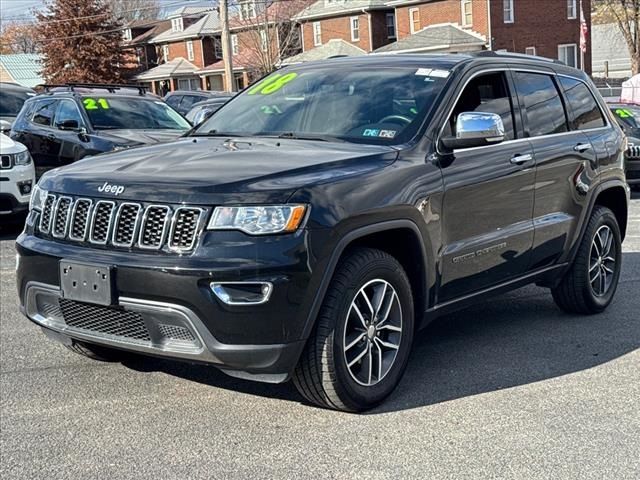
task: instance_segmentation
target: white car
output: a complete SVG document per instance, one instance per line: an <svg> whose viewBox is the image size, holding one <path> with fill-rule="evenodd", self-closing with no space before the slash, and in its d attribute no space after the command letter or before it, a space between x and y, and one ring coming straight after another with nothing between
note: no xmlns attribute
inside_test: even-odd
<svg viewBox="0 0 640 480"><path fill-rule="evenodd" d="M0 215L4 216L21 212L27 210L32 190L35 185L35 168L31 157L26 147L22 144L14 141L4 134L0 134Z"/></svg>

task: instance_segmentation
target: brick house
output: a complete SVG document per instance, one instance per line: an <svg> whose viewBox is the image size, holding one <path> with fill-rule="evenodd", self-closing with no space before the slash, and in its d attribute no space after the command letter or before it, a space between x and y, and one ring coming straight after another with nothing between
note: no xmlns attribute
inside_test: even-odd
<svg viewBox="0 0 640 480"><path fill-rule="evenodd" d="M395 8L396 28L399 40L414 34L428 26L446 23L453 23L480 35L486 39L487 48L498 51L503 50L512 52L532 54L559 59L572 66L580 68L580 0L392 0L386 4ZM582 0L587 26L591 25L591 0ZM587 51L584 57L584 68L587 73L591 71L590 39L587 39Z"/></svg>
<svg viewBox="0 0 640 480"><path fill-rule="evenodd" d="M395 40L397 36L395 31L396 25L394 8L387 5L387 1L383 0L317 0L294 17L301 25L303 51L308 51L323 44L332 39L340 39L354 45L367 52L372 51Z"/></svg>
<svg viewBox="0 0 640 480"><path fill-rule="evenodd" d="M161 21L134 21L125 26L123 33L122 49L125 56L126 66L133 75L150 69L158 65L158 55L155 45L151 44L150 40L171 28L171 23L168 19Z"/></svg>
<svg viewBox="0 0 640 480"><path fill-rule="evenodd" d="M210 9L202 7L184 7L169 15L167 19L172 27L148 40L149 44L153 46L157 52L158 66L150 69L136 76L139 82L150 84L153 92L158 93L168 90L196 90L206 88L197 72L204 67L223 57L220 46L220 25L218 13Z"/></svg>

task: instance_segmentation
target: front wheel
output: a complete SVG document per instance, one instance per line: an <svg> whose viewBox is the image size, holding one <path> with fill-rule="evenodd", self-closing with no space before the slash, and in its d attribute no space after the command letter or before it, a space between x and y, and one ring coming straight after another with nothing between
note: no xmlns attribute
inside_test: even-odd
<svg viewBox="0 0 640 480"><path fill-rule="evenodd" d="M593 211L573 264L558 286L551 291L555 302L563 311L570 313L592 314L602 312L611 302L616 291L621 269L622 253L620 232L616 217L610 209L602 206L596 206Z"/></svg>
<svg viewBox="0 0 640 480"><path fill-rule="evenodd" d="M413 340L414 324L414 313L412 291L408 277L399 262L389 254L376 249L362 248L353 251L344 258L339 265L324 299L314 333L310 339L294 373L293 380L298 390L308 401L323 407L347 411L361 411L372 407L379 403L393 391L405 370Z"/></svg>

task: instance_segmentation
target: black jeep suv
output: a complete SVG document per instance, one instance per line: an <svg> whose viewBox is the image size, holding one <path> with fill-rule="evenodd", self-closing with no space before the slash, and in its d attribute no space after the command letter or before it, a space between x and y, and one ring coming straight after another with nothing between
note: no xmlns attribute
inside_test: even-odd
<svg viewBox="0 0 640 480"><path fill-rule="evenodd" d="M292 380L305 398L317 405L354 412L374 406L392 392L406 367L415 331L435 318L494 294L534 282L548 288L563 311L586 314L602 312L613 299L621 269L621 242L625 234L629 193L622 166L627 141L589 79L581 72L544 59L487 53L478 55L427 56L377 55L309 63L279 70L244 91L186 137L173 142L103 155L45 174L36 190L24 232L18 237L18 288L24 314L78 354L117 360L124 350L212 364L233 376L268 382Z"/></svg>
<svg viewBox="0 0 640 480"><path fill-rule="evenodd" d="M188 131L192 126L178 113L156 96L145 92L144 87L118 85L76 84L60 86L45 86L47 92L26 101L12 127L11 137L27 147L33 158L38 176L50 169L71 163L89 155L176 139Z"/></svg>

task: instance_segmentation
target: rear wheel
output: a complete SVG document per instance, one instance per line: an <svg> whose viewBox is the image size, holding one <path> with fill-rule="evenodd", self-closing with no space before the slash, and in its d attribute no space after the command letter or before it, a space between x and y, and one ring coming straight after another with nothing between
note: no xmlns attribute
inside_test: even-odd
<svg viewBox="0 0 640 480"><path fill-rule="evenodd" d="M621 249L621 237L617 220L612 211L605 207L595 206L573 264L559 285L552 290L553 299L561 309L569 313L592 314L602 312L611 302L616 291L619 278L622 258Z"/></svg>
<svg viewBox="0 0 640 480"><path fill-rule="evenodd" d="M330 285L321 308L315 331L308 343L294 374L293 381L300 393L309 401L320 406L347 411L361 411L372 407L379 403L393 391L405 370L413 338L414 324L413 301L410 282L402 267L395 258L380 250L361 248L353 251L340 263Z"/></svg>
<svg viewBox="0 0 640 480"><path fill-rule="evenodd" d="M75 353L95 360L107 362L120 362L128 359L132 357L132 353L88 343L74 341L69 345L65 345L66 348Z"/></svg>

